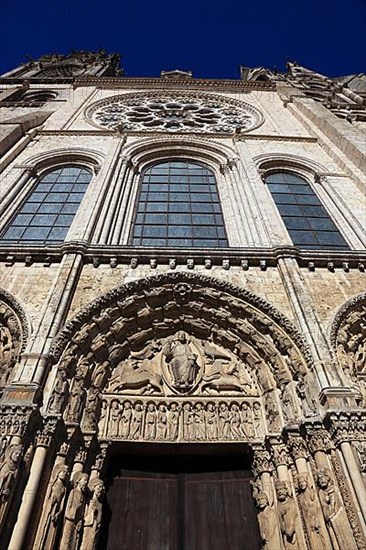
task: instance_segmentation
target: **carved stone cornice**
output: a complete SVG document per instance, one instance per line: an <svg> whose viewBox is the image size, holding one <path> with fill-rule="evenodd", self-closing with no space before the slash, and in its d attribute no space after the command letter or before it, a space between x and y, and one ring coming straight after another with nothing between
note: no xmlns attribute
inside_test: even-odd
<svg viewBox="0 0 366 550"><path fill-rule="evenodd" d="M178 264L186 265L187 256L195 259L195 265L204 265L204 258L210 258L213 265L222 265L222 258L228 258L232 267L241 266L243 260L248 263L248 267L258 267L261 260L265 260L269 268L277 265L279 259L291 258L296 260L301 267L307 267L312 271L317 268L326 268L331 259L335 269L340 269L344 272L342 264L348 262L349 270L364 270L366 263L366 253L350 250L326 252L301 250L289 244L289 245L270 248L248 247L214 249L205 249L205 256L200 250L170 248L158 249L154 250L154 257L159 260L159 264L169 265L169 259L174 256ZM60 263L65 254L75 254L82 255L85 263L92 263L93 257L98 257L100 264L110 264L111 258L114 258L118 265L129 264L132 257L137 258L140 265L149 265L152 254L151 249L142 247L96 245L81 241L71 241L56 245L48 245L41 249L33 245L27 244L22 245L22 251L15 245L3 245L0 252L0 261L7 263L24 262L26 257L30 255L33 259L33 263L44 263L46 258L48 264Z"/></svg>

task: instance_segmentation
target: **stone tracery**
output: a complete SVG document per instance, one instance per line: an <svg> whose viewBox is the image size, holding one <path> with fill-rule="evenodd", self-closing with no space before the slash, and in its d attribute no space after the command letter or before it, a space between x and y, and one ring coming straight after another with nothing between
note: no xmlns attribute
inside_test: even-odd
<svg viewBox="0 0 366 550"><path fill-rule="evenodd" d="M99 101L88 109L86 115L96 125L112 129L123 128L123 130L146 131L186 132L233 133L237 128L243 131L251 130L259 125L262 121L262 116L258 110L250 105L235 100L212 94L207 95L190 93L176 94L158 94L154 92L140 94L128 94Z"/></svg>

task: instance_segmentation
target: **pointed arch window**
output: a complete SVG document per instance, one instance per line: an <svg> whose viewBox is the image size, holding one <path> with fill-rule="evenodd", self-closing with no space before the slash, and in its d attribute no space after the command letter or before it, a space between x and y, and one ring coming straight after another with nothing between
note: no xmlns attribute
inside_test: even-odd
<svg viewBox="0 0 366 550"><path fill-rule="evenodd" d="M52 170L43 176L39 180L1 236L1 240L10 243L54 243L63 242L66 236L90 181L92 177L91 171L85 168L74 165L71 165Z"/></svg>
<svg viewBox="0 0 366 550"><path fill-rule="evenodd" d="M211 170L202 164L186 161L170 161L151 166L145 170L142 176L136 212L130 243L139 246L208 247L227 247L228 243L215 176Z"/></svg>
<svg viewBox="0 0 366 550"><path fill-rule="evenodd" d="M294 245L304 249L349 249L348 245L306 179L296 174L288 172L275 172L265 177L265 182L269 189L280 213Z"/></svg>

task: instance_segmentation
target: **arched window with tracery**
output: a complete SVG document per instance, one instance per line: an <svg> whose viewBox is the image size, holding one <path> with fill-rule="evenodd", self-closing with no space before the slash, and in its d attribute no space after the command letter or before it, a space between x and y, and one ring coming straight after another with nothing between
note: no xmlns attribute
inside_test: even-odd
<svg viewBox="0 0 366 550"><path fill-rule="evenodd" d="M305 178L291 172L277 171L265 176L265 182L275 202L294 245L304 249L349 249L348 245L314 191Z"/></svg>
<svg viewBox="0 0 366 550"><path fill-rule="evenodd" d="M2 234L1 240L10 243L55 243L64 241L76 213L90 181L92 177L92 172L84 167L73 165L68 165L49 171L40 178Z"/></svg>
<svg viewBox="0 0 366 550"><path fill-rule="evenodd" d="M130 243L137 246L208 247L227 247L228 243L215 176L211 170L203 164L196 163L189 161L173 161L156 164L147 168L142 175L137 205Z"/></svg>

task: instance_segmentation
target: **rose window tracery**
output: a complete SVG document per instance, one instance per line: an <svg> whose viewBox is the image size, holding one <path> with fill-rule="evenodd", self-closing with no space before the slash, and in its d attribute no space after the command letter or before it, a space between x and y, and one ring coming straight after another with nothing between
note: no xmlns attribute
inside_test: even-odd
<svg viewBox="0 0 366 550"><path fill-rule="evenodd" d="M205 96L196 94L189 95L155 94L125 94L127 95L107 99L93 105L87 112L87 117L96 125L113 129L118 129L137 131L199 132L220 133L232 133L236 130L247 131L257 127L262 121L262 117L258 110L242 102L212 95Z"/></svg>

